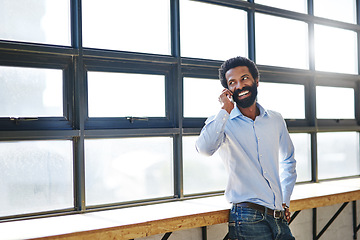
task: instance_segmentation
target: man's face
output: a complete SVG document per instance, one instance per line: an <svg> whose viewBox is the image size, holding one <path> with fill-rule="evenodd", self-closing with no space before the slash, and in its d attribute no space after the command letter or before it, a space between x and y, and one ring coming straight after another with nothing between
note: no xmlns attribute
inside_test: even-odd
<svg viewBox="0 0 360 240"><path fill-rule="evenodd" d="M228 89L233 93L233 99L239 107L243 108L247 108L254 104L257 94L258 79L254 80L250 72L249 71L248 67L244 66L239 66L234 68L227 71L225 75L227 80L228 85Z"/></svg>

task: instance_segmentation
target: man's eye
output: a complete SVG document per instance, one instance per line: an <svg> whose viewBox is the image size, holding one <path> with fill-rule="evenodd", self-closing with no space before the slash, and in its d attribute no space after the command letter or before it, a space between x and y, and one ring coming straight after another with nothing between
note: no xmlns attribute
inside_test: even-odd
<svg viewBox="0 0 360 240"><path fill-rule="evenodd" d="M244 77L243 80L246 80L250 77Z"/></svg>

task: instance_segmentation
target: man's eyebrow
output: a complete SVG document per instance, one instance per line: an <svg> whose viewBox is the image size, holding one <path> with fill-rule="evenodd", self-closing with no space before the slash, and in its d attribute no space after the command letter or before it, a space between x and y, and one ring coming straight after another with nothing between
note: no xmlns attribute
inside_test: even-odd
<svg viewBox="0 0 360 240"><path fill-rule="evenodd" d="M249 76L251 75L247 73L245 74L240 77L241 79L245 77ZM234 78L229 78L231 79L227 80L228 82L233 81L236 79Z"/></svg>

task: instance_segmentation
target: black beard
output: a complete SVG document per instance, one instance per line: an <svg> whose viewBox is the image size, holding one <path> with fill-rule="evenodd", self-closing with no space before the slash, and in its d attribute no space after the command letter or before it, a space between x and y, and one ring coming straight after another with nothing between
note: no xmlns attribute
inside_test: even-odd
<svg viewBox="0 0 360 240"><path fill-rule="evenodd" d="M257 86L255 82L254 82L252 86L248 87L245 87L240 90L241 89L236 89L233 94L232 96L234 101L237 105L238 106L242 108L247 108L253 105L256 99L257 95ZM241 100L238 98L239 94L240 93L244 91L248 91L250 92L250 96L245 98Z"/></svg>

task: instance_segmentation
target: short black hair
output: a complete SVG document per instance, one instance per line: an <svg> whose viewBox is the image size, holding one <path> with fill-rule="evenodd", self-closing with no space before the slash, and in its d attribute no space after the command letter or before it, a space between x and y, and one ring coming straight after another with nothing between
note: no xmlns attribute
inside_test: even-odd
<svg viewBox="0 0 360 240"><path fill-rule="evenodd" d="M219 69L219 78L221 83L224 88L228 88L227 80L225 76L227 71L233 68L240 66L244 66L248 67L249 71L254 79L255 80L259 78L259 71L255 63L249 59L245 57L237 56L238 57L231 58L227 60L223 63Z"/></svg>

